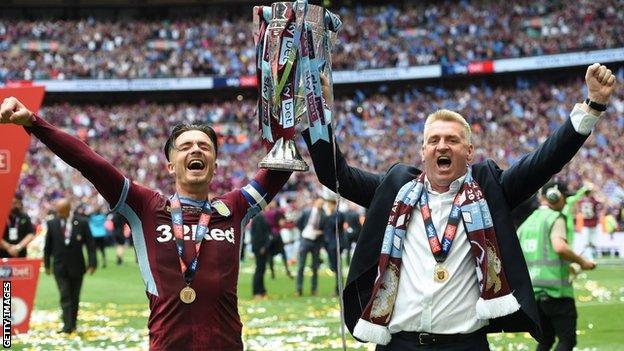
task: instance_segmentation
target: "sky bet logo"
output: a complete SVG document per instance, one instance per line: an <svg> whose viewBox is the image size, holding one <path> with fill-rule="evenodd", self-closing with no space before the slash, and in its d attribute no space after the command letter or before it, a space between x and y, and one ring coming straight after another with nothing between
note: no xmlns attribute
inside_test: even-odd
<svg viewBox="0 0 624 351"><path fill-rule="evenodd" d="M9 173L10 171L10 151L8 150L0 150L0 174Z"/></svg>

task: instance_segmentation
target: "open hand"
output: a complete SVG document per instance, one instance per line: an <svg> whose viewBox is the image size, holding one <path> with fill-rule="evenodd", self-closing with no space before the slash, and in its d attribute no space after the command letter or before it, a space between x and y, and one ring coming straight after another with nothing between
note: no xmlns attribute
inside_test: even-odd
<svg viewBox="0 0 624 351"><path fill-rule="evenodd" d="M27 126L31 126L34 117L33 113L24 106L19 100L14 97L5 98L1 105L0 110L0 124L13 124Z"/></svg>
<svg viewBox="0 0 624 351"><path fill-rule="evenodd" d="M18 256L20 251L17 245L10 245L7 251L12 257L16 257Z"/></svg>
<svg viewBox="0 0 624 351"><path fill-rule="evenodd" d="M592 270L596 268L596 263L590 260L583 260L583 262L581 264L581 268L584 270Z"/></svg>
<svg viewBox="0 0 624 351"><path fill-rule="evenodd" d="M588 89L588 98L591 100L601 104L608 104L611 96L615 88L616 82L615 75L613 75L612 71L605 66L598 63L595 63L588 67L585 78Z"/></svg>

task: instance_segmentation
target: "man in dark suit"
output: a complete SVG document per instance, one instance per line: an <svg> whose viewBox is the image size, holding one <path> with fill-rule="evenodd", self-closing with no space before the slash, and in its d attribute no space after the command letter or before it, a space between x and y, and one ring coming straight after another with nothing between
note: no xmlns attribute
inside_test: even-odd
<svg viewBox="0 0 624 351"><path fill-rule="evenodd" d="M323 224L324 247L328 256L330 270L335 274L335 281L336 281L334 294L338 297L338 256L337 249L340 248L340 254L346 246L346 242L343 229L344 223L344 213L337 209L337 203L334 196L329 195L325 197L324 209L325 213L325 220ZM338 232L338 234L340 246L336 237L336 228Z"/></svg>
<svg viewBox="0 0 624 351"><path fill-rule="evenodd" d="M588 68L585 78L588 90L588 101L575 105L568 120L535 151L525 156L507 170L501 170L492 160L471 164L474 153L469 125L462 116L453 111L441 110L430 115L425 123L423 143L421 148L424 170L406 164L396 164L382 174L374 174L349 166L336 145L336 172L333 166L334 145L320 140L312 146L308 130L304 133L319 181L334 190L337 174L341 195L368 209L366 217L354 254L344 292L345 320L350 331L357 339L378 343L377 350L415 350L427 345L426 350L489 350L486 334L492 332L529 332L537 339L541 339L541 328L528 270L513 226L511 211L535 192L565 165L584 143L612 95L615 85L615 76L604 66L594 64Z"/></svg>
<svg viewBox="0 0 624 351"><path fill-rule="evenodd" d="M48 230L44 250L44 262L46 275L51 273L51 258L53 258L54 276L58 286L64 326L60 332L69 333L75 331L79 304L80 292L85 272L93 274L97 266L94 243L87 220L80 216L70 215L71 205L67 199L60 199L55 204L57 215L47 223ZM83 252L83 245L87 247L88 259L88 266L86 269Z"/></svg>
<svg viewBox="0 0 624 351"><path fill-rule="evenodd" d="M251 241L251 246L255 257L256 263L255 271L253 276L252 289L254 298L262 298L266 296L266 289L264 283L264 276L266 269L267 260L269 256L269 249L272 237L270 227L266 220L264 213L260 213L252 220L250 229Z"/></svg>
<svg viewBox="0 0 624 351"><path fill-rule="evenodd" d="M346 242L347 264L349 264L351 260L351 250L353 246L358 240L362 226L360 220L360 213L356 208L357 206L349 201L348 207L349 206L348 210L345 213L345 220L346 226L345 230Z"/></svg>
<svg viewBox="0 0 624 351"><path fill-rule="evenodd" d="M301 236L298 257L298 267L296 283L297 295L302 297L303 293L303 275L308 254L312 255L311 262L312 275L311 284L311 294L316 295L318 291L318 271L320 264L320 249L324 241L323 228L326 221L325 214L323 210L324 199L320 198L316 198L311 209L304 210L297 222L297 226L301 232Z"/></svg>

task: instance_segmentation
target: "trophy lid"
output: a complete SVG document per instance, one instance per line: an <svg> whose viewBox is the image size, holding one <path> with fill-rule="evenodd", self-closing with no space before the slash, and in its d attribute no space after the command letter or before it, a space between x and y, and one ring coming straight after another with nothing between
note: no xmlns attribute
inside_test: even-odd
<svg viewBox="0 0 624 351"><path fill-rule="evenodd" d="M292 2L276 2L271 4L271 21L278 20L287 20L292 10Z"/></svg>

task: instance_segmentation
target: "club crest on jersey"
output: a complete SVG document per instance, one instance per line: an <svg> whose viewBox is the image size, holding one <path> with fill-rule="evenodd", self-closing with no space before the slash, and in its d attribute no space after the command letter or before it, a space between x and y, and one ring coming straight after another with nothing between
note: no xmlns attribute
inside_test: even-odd
<svg viewBox="0 0 624 351"><path fill-rule="evenodd" d="M213 202L212 201L211 205L221 216L228 217L232 214L230 210L224 202L220 200L217 200Z"/></svg>

